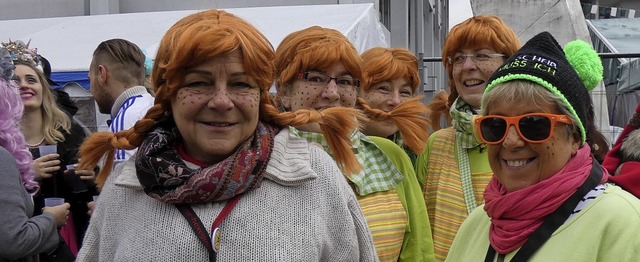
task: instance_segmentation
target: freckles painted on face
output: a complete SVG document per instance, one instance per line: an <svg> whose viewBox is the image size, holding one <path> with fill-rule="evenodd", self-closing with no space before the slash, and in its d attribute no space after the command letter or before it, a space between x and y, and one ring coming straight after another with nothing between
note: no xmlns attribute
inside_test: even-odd
<svg viewBox="0 0 640 262"><path fill-rule="evenodd" d="M370 92L366 94L365 99L365 100L369 100L374 96L373 92Z"/></svg>
<svg viewBox="0 0 640 262"><path fill-rule="evenodd" d="M357 92L355 89L351 88L352 89L342 90L344 91L339 91L340 99L340 103L343 105L355 106L355 100L357 96Z"/></svg>
<svg viewBox="0 0 640 262"><path fill-rule="evenodd" d="M248 96L247 97L248 103L249 103L251 108L252 108L256 107L260 100L260 94L258 93L253 93Z"/></svg>
<svg viewBox="0 0 640 262"><path fill-rule="evenodd" d="M180 101L181 105L185 105L186 103L186 101L185 101L189 94L188 94L182 90L179 90L176 97L177 100Z"/></svg>
<svg viewBox="0 0 640 262"><path fill-rule="evenodd" d="M186 105L187 103L192 104L199 103L204 99L202 96L196 95L192 93L188 90L179 90L177 96L177 101L181 101L181 105Z"/></svg>
<svg viewBox="0 0 640 262"><path fill-rule="evenodd" d="M380 108L386 99L385 100L385 95L378 93L374 92L370 92L366 97L366 100L369 101L373 101L375 102L368 104L371 106L375 108Z"/></svg>
<svg viewBox="0 0 640 262"><path fill-rule="evenodd" d="M551 152L551 155L554 156L556 155L556 153L554 149L556 148L555 145L555 141L553 141L549 144L551 145L548 145L546 149Z"/></svg>

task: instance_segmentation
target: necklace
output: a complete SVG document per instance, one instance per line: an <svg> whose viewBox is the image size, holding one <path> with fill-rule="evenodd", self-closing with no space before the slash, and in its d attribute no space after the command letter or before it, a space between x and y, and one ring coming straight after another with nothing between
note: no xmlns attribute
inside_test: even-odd
<svg viewBox="0 0 640 262"><path fill-rule="evenodd" d="M37 147L41 145L42 145L43 141L44 143L45 137L43 136L41 140L36 144L32 144L26 143L26 140L25 143L28 147Z"/></svg>

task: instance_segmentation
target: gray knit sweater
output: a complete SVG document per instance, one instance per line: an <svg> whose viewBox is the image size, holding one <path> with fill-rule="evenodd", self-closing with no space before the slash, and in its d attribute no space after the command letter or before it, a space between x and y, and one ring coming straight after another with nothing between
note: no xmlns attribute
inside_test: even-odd
<svg viewBox="0 0 640 262"><path fill-rule="evenodd" d="M221 225L221 244L216 261L377 261L377 256L367 224L353 193L334 161L320 148L309 144L306 140L291 136L285 128L276 136L274 149L266 171L265 177L260 187L243 195L237 205ZM208 261L208 253L195 235L187 222L174 205L163 203L149 197L144 193L135 173L133 158L117 168L109 178L99 199L77 261ZM209 232L212 223L226 202L191 205Z"/></svg>
<svg viewBox="0 0 640 262"><path fill-rule="evenodd" d="M22 182L15 158L4 148L0 146L0 262L11 261L32 261L33 257L39 253L52 250L57 244L59 240L54 216L48 212L31 218L34 206L32 198L26 190Z"/></svg>

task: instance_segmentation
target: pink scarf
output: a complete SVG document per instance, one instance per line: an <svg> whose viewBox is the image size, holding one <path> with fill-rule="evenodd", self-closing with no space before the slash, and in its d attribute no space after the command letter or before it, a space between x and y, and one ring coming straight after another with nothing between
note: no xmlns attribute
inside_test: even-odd
<svg viewBox="0 0 640 262"><path fill-rule="evenodd" d="M545 217L553 212L565 202L584 182L590 174L593 159L590 154L590 147L586 144L578 150L576 156L570 159L559 172L547 179L523 189L508 193L505 188L494 176L489 183L484 193L485 203L484 209L492 220L489 234L490 242L496 251L502 254L508 253L522 246L536 229L541 226ZM607 180L608 175L605 171L601 183Z"/></svg>

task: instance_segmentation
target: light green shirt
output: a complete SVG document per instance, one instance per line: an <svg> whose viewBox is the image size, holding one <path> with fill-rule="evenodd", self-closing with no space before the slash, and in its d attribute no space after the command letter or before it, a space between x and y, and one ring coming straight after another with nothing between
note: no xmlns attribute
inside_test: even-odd
<svg viewBox="0 0 640 262"><path fill-rule="evenodd" d="M637 261L640 256L640 207L640 200L617 186L609 185L606 190L572 218L559 227L528 261ZM481 205L469 215L460 228L449 251L446 261L484 261L489 245L489 228L492 223ZM519 248L507 254L504 261L509 261L516 254Z"/></svg>

